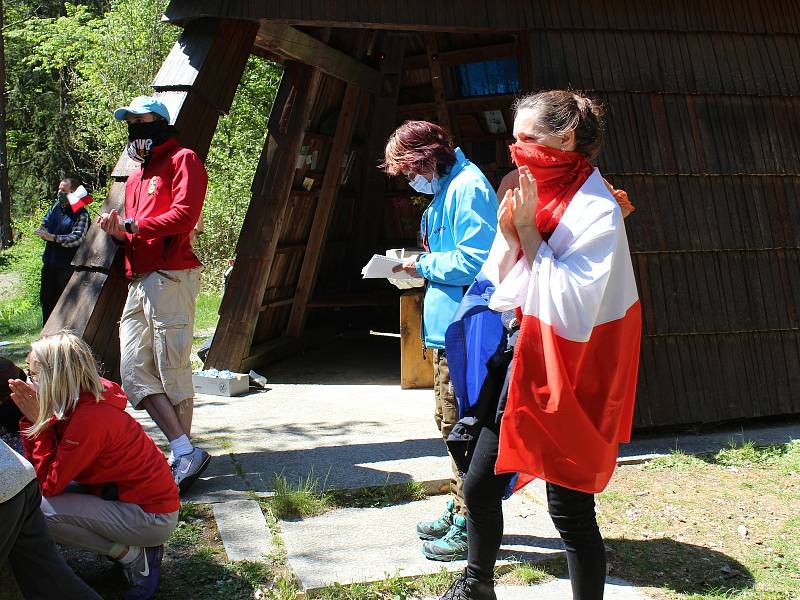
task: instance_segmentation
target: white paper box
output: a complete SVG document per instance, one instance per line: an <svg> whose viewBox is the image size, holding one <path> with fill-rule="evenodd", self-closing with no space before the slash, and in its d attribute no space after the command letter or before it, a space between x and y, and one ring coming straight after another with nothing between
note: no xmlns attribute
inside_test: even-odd
<svg viewBox="0 0 800 600"><path fill-rule="evenodd" d="M225 396L236 396L245 393L249 390L249 376L246 374L239 374L237 373L233 379L219 378L193 374L192 377L193 386L195 393Z"/></svg>

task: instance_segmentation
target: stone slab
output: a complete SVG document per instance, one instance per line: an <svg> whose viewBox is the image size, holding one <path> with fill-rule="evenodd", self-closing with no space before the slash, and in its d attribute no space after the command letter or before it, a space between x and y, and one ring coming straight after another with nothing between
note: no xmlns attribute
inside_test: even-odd
<svg viewBox="0 0 800 600"><path fill-rule="evenodd" d="M530 600L534 598L538 600L563 600L572 598L572 592L569 579L556 579L541 584L530 586L497 586L495 590L498 600ZM604 600L648 600L647 596L636 590L630 583L614 578L607 578L604 593ZM431 598L425 600L437 600Z"/></svg>
<svg viewBox="0 0 800 600"><path fill-rule="evenodd" d="M434 518L443 511L445 500L442 496L385 508L351 509L336 510L317 517L295 521L281 521L282 537L290 564L305 590L312 590L337 582L344 585L357 582L378 581L388 576L415 576L440 572L443 567L451 571L458 571L464 569L465 561L443 563L427 560L421 553L422 542L416 537L415 526L419 520ZM561 542L546 512L534 503L516 495L504 503L505 521L505 532L500 558L536 562L563 553Z"/></svg>
<svg viewBox="0 0 800 600"><path fill-rule="evenodd" d="M229 560L234 561L246 560L251 561L263 561L274 549L272 533L267 526L264 516L258 503L253 500L232 500L217 503L213 505L213 511L219 533Z"/></svg>

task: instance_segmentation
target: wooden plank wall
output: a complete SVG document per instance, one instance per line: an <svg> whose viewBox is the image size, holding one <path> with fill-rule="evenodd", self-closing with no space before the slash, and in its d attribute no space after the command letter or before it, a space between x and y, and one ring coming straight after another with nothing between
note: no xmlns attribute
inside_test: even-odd
<svg viewBox="0 0 800 600"><path fill-rule="evenodd" d="M628 191L638 210L627 223L644 312L644 332L636 423L638 428L800 413L800 197L800 33L797 27L798 12L781 3L734 2L713 12L671 4L671 14L652 13L648 2L632 5L625 24L619 11L581 21L556 0L540 4L553 27L529 32L534 88L580 88L603 100L607 106L608 138L599 162L606 178Z"/></svg>

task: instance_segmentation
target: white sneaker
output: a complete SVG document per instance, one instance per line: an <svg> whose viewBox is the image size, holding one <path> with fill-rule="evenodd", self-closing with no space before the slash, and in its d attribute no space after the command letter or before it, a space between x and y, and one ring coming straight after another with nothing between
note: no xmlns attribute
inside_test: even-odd
<svg viewBox="0 0 800 600"><path fill-rule="evenodd" d="M186 492L193 484L209 464L211 457L207 452L199 448L194 448L192 452L188 454L176 457L172 465L172 470L175 482L179 489L180 494Z"/></svg>

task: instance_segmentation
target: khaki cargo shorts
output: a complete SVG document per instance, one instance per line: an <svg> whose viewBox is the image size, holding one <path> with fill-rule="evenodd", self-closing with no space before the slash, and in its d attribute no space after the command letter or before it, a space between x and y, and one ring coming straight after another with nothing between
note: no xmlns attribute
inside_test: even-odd
<svg viewBox="0 0 800 600"><path fill-rule="evenodd" d="M136 408L145 397L155 394L166 394L174 406L194 396L190 356L192 344L196 299L199 292L201 268L185 270L157 271L146 274L130 282L127 299L120 322L120 342L121 350L120 369L123 388L132 406Z"/></svg>

